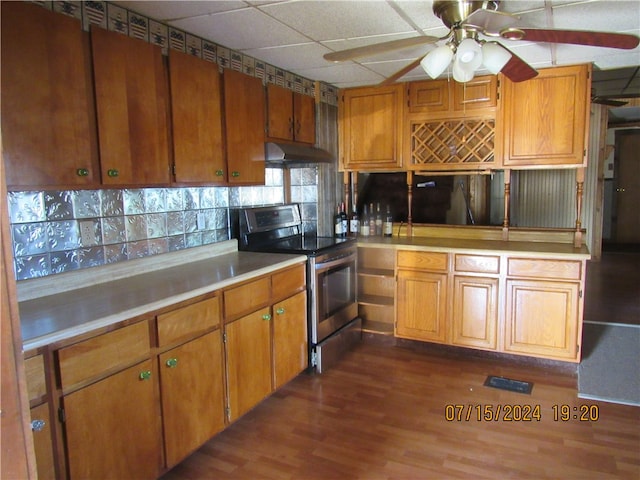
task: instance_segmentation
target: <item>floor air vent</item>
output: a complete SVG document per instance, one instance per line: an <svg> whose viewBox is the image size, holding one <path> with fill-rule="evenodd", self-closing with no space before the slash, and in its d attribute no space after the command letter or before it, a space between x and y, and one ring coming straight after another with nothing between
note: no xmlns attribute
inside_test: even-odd
<svg viewBox="0 0 640 480"><path fill-rule="evenodd" d="M503 377L493 376L488 376L485 381L484 386L520 393L526 394L530 394L533 387L533 383L523 381L515 380Z"/></svg>

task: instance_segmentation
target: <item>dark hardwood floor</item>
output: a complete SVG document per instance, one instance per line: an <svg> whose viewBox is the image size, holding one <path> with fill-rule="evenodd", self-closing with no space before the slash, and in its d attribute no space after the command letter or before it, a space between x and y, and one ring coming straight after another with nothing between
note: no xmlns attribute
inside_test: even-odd
<svg viewBox="0 0 640 480"><path fill-rule="evenodd" d="M634 253L630 251L612 252L603 252L601 261L588 261L584 311L584 321L589 322L618 323L640 325L640 249Z"/></svg>
<svg viewBox="0 0 640 480"><path fill-rule="evenodd" d="M578 399L575 369L525 364L521 362L440 351L434 353L427 347L411 348L381 345L367 341L348 353L339 365L322 375L302 374L214 438L164 476L163 480L210 479L420 479L434 478L599 479L640 479L640 408ZM530 396L482 386L487 375L497 375L535 383ZM511 405L517 418L525 405L539 406L540 421L508 421L504 413ZM553 419L555 405L568 405L569 417L566 421ZM579 421L582 405L598 418L590 421ZM462 417L448 422L447 414L457 415L459 404Z"/></svg>

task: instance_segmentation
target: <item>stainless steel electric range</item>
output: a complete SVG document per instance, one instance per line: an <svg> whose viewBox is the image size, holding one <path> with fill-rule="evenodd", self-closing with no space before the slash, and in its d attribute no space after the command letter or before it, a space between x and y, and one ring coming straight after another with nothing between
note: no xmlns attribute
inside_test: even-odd
<svg viewBox="0 0 640 480"><path fill-rule="evenodd" d="M238 241L240 250L279 253L295 253L307 255L308 321L309 347L309 364L320 374L337 362L343 353L361 338L361 320L358 316L356 275L357 249L354 239L312 236L303 234L299 204L286 204L282 205L250 208L239 210L238 221Z"/></svg>

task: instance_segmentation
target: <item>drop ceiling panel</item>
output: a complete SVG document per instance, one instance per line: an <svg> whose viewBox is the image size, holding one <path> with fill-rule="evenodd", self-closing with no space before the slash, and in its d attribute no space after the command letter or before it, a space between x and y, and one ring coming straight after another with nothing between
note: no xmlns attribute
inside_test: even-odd
<svg viewBox="0 0 640 480"><path fill-rule="evenodd" d="M235 10L222 13L194 17L170 22L171 25L235 50L251 49L261 47L277 46L304 43L308 43L310 39L262 12L252 8L247 9Z"/></svg>

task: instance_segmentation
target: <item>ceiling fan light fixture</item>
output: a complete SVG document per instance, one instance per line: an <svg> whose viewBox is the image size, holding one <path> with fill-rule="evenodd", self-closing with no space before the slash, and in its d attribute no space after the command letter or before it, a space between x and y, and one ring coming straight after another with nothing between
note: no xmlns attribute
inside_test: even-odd
<svg viewBox="0 0 640 480"><path fill-rule="evenodd" d="M511 58L513 54L496 42L487 42L482 45L483 60L483 64L488 71L493 74L498 74Z"/></svg>
<svg viewBox="0 0 640 480"><path fill-rule="evenodd" d="M477 41L471 38L465 38L459 44L456 51L456 61L461 63L465 70L475 71L482 64L483 56L481 47Z"/></svg>
<svg viewBox="0 0 640 480"><path fill-rule="evenodd" d="M471 65L468 63L461 62L459 57L456 54L456 58L453 63L452 69L452 73L454 80L460 83L465 83L473 79L475 72L475 68L471 68Z"/></svg>
<svg viewBox="0 0 640 480"><path fill-rule="evenodd" d="M436 48L430 52L421 60L420 65L433 80L443 73L450 63L453 57L453 52L450 46L447 44Z"/></svg>

